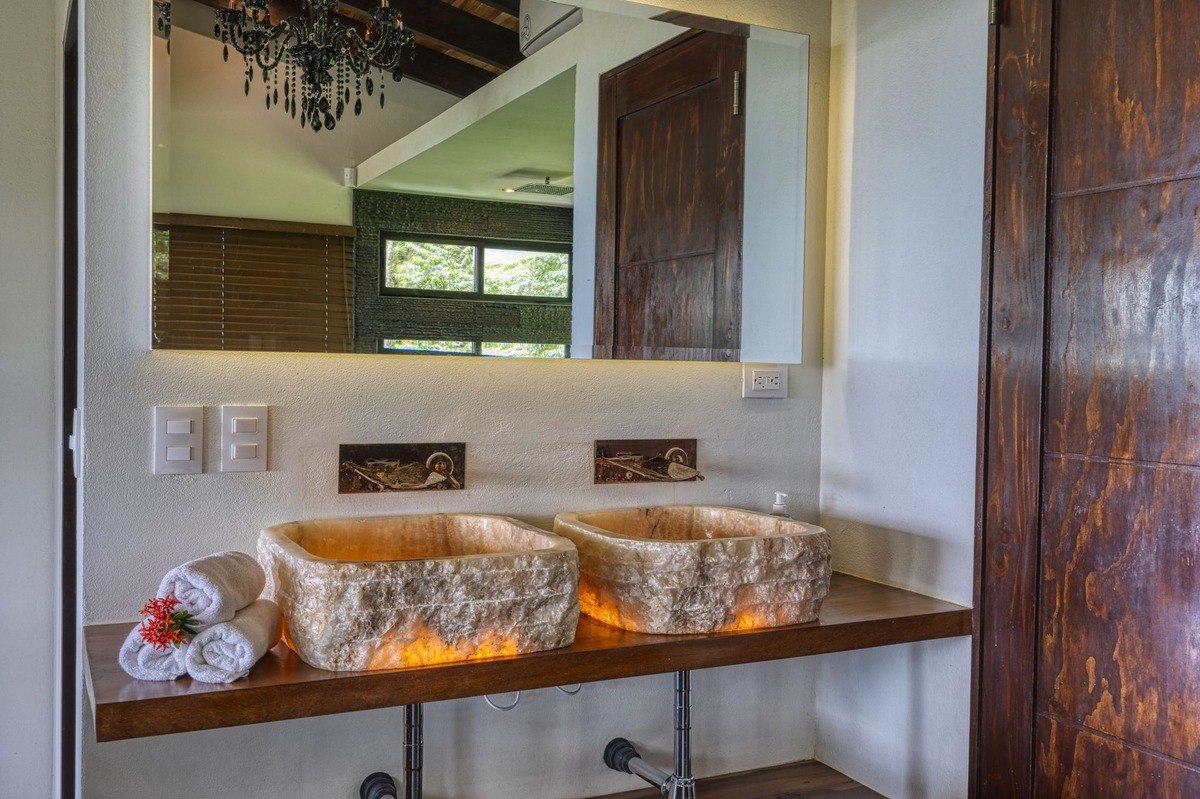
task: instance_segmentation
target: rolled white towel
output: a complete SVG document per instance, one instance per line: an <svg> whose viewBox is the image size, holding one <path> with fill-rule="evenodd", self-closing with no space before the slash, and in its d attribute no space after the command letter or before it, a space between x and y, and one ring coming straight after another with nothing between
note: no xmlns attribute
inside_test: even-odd
<svg viewBox="0 0 1200 799"><path fill-rule="evenodd" d="M156 649L142 639L140 623L132 630L123 643L118 658L120 665L126 673L138 680L161 681L173 680L183 675L187 670L185 659L188 645L177 647L170 646L163 649Z"/></svg>
<svg viewBox="0 0 1200 799"><path fill-rule="evenodd" d="M230 683L246 675L251 667L281 639L282 619L279 607L271 600L259 599L237 613L232 620L205 628L191 641L186 654L186 665L189 675L195 680L213 683Z"/></svg>
<svg viewBox="0 0 1200 799"><path fill-rule="evenodd" d="M251 555L235 551L226 551L200 558L176 567L166 574L159 586L157 597L174 596L180 601L182 609L187 610L199 625L211 625L231 620L237 612L258 598L265 586L266 578L261 567Z"/></svg>

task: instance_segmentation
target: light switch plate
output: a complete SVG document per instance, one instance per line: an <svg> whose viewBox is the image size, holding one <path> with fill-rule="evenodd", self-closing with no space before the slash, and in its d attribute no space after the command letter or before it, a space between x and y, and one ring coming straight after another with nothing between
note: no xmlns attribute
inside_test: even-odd
<svg viewBox="0 0 1200 799"><path fill-rule="evenodd" d="M199 474L203 472L203 406L156 406L154 411L153 454L153 474Z"/></svg>
<svg viewBox="0 0 1200 799"><path fill-rule="evenodd" d="M784 364L743 363L742 398L769 398L782 399L788 397L788 366Z"/></svg>
<svg viewBox="0 0 1200 799"><path fill-rule="evenodd" d="M220 410L221 422L221 472L261 472L267 470L268 405L223 405Z"/></svg>

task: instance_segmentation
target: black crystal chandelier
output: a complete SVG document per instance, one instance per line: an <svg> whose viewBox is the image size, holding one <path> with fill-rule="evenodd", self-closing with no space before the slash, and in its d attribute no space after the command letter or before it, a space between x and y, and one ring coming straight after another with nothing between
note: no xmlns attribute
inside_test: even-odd
<svg viewBox="0 0 1200 799"><path fill-rule="evenodd" d="M217 8L214 35L224 43L223 58L228 61L231 48L241 55L246 65L244 91L247 97L257 76L265 86L267 109L282 104L285 113L315 131L332 130L348 109L360 116L363 108L362 91L371 96L378 90L380 108L384 106L384 86L388 76L396 83L403 78L403 58L413 58L413 35L403 27L401 14L384 0L370 11L370 21L362 32L336 11L340 0L298 0L303 11L282 21L272 22L268 0L229 0L228 8Z"/></svg>

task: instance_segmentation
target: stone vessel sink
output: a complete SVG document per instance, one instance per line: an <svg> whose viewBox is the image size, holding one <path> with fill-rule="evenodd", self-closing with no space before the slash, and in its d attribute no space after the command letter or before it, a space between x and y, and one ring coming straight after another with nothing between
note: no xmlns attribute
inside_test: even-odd
<svg viewBox="0 0 1200 799"><path fill-rule="evenodd" d="M510 518L478 514L442 514L317 520L285 523L262 530L257 553L268 575L266 594L280 605L284 618L284 640L306 663L327 670L374 670L524 653L567 646L573 641L579 613L577 598L578 555L570 541Z"/></svg>
<svg viewBox="0 0 1200 799"><path fill-rule="evenodd" d="M583 612L596 619L630 631L661 634L705 633L782 626L815 621L830 584L831 539L822 528L801 522L733 508L697 506L674 506L564 513L555 518L555 531L574 542L580 553L579 601Z"/></svg>

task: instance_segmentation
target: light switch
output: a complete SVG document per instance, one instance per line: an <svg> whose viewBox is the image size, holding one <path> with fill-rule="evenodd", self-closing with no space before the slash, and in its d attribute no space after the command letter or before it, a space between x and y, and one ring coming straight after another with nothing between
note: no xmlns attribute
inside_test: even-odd
<svg viewBox="0 0 1200 799"><path fill-rule="evenodd" d="M222 449L221 472L252 472L267 471L268 406L244 406L222 405L221 410L221 443Z"/></svg>
<svg viewBox="0 0 1200 799"><path fill-rule="evenodd" d="M254 434L258 432L258 421L257 417L234 417L232 421L232 432L240 434Z"/></svg>
<svg viewBox="0 0 1200 799"><path fill-rule="evenodd" d="M233 444L232 447L231 457L235 460L252 460L257 458L258 446L255 444Z"/></svg>
<svg viewBox="0 0 1200 799"><path fill-rule="evenodd" d="M192 448L185 446L168 446L166 449L166 461L173 462L190 461L192 456Z"/></svg>
<svg viewBox="0 0 1200 799"><path fill-rule="evenodd" d="M203 472L203 407L193 406L159 406L154 408L153 457L153 473L158 474L198 474Z"/></svg>

